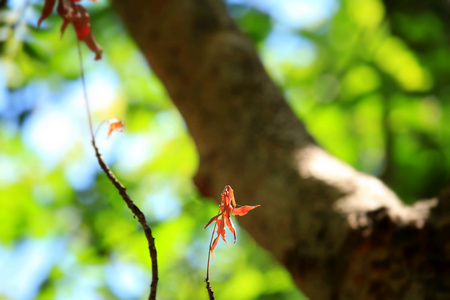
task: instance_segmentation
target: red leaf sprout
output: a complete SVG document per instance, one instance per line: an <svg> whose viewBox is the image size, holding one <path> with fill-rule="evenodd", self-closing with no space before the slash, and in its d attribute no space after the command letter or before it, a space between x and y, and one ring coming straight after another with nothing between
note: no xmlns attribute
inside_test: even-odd
<svg viewBox="0 0 450 300"><path fill-rule="evenodd" d="M123 132L125 124L121 121L123 120L118 120L114 118L109 120L108 119L109 126L108 135L107 133L108 138L112 133L114 131L119 132Z"/></svg>
<svg viewBox="0 0 450 300"><path fill-rule="evenodd" d="M210 247L210 251L213 258L213 252L218 242L220 235L228 246L225 235L226 234L225 227L225 223L234 237L234 243L236 243L236 232L233 224L231 220L231 215L240 216L244 216L251 210L261 205L249 206L243 206L237 207L234 196L234 191L228 184L224 189L221 195L222 199L221 203L219 207L220 213L209 220L203 230L208 226L214 221L216 221L217 228L217 236L214 241Z"/></svg>

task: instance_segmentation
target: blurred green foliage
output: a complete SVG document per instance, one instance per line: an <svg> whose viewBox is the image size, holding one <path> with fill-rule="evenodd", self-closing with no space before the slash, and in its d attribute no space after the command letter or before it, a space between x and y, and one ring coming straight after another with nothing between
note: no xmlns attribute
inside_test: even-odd
<svg viewBox="0 0 450 300"><path fill-rule="evenodd" d="M449 47L440 19L429 11L421 11L418 22L413 15L408 23L408 13L398 12L401 22L393 22L385 10L383 3L377 0L363 1L343 0L339 10L332 19L313 28L301 29L296 34L307 39L314 45L316 57L311 64L303 68L290 64L288 60L275 68L278 82L285 92L291 105L320 144L334 155L346 161L360 170L380 177L407 202L413 202L420 198L433 197L449 180L450 159L448 148L450 139L447 121L450 110L448 83L444 79L449 71L447 54ZM421 50L413 46L421 39ZM396 30L407 33L401 35L393 34Z"/></svg>
<svg viewBox="0 0 450 300"><path fill-rule="evenodd" d="M332 17L303 28L289 27L258 7L240 3L229 4L229 10L241 28L257 46L268 71L284 92L291 106L320 144L333 154L360 170L380 177L407 202L434 195L449 181L450 129L448 125L450 90L445 78L450 70L445 22L430 10L404 11L377 0L342 0ZM146 299L150 280L150 261L143 232L111 184L97 166L90 144L80 89L78 59L74 34L68 30L62 40L59 33L60 20L53 14L39 31L36 26L42 2L31 2L25 11L22 6L8 6L0 11L0 74L6 82L0 93L0 247L14 253L25 240L55 239L63 241L63 250L54 251L58 261L48 263L49 269L43 272L44 280L38 281L38 299L81 298L90 290L90 298L117 299ZM216 213L217 206L198 195L191 181L197 165L195 148L182 120L162 86L125 32L118 18L106 3L89 4L93 31L106 53L102 61L93 63L93 55L82 49L95 125L113 117L124 119L127 132L106 139L104 125L98 132L100 149L137 204L146 214L155 234L160 270L159 299L207 299L204 280L210 232L201 230L208 219ZM288 272L277 263L244 232L239 230L238 244L228 247L218 246L211 267L211 281L218 299L305 299L296 289ZM284 39L294 41L295 47L288 51L285 44L270 44L280 28L286 33ZM136 277L129 283L115 268L131 266ZM68 121L66 126L50 123L55 116ZM118 291L118 285L129 286L138 285L127 293ZM3 286L0 293L11 296Z"/></svg>

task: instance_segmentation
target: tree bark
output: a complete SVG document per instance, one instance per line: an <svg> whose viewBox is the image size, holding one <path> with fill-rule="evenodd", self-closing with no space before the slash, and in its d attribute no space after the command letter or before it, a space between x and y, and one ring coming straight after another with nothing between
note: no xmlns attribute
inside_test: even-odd
<svg viewBox="0 0 450 300"><path fill-rule="evenodd" d="M217 200L224 186L230 184L235 191L238 203L261 204L260 208L239 222L259 244L271 252L275 258L287 267L300 289L311 299L417 299L450 297L450 238L446 236L446 229L450 224L445 201L432 200L419 202L412 207L403 205L396 195L375 178L358 172L346 164L331 156L317 145L285 101L282 94L266 73L253 46L228 15L224 4L218 0L176 1L112 0L113 5L155 73L159 77L184 119L197 148L200 162L194 181L201 193Z"/></svg>

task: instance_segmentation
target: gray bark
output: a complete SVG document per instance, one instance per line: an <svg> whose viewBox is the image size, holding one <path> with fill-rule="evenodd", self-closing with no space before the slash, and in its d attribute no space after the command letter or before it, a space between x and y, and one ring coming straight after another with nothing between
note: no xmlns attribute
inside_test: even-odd
<svg viewBox="0 0 450 300"><path fill-rule="evenodd" d="M422 201L411 207L403 205L396 195L377 179L361 173L330 155L318 146L286 103L282 94L266 73L252 44L239 30L227 13L224 4L218 0L178 1L112 0L113 5L155 73L159 77L184 119L197 148L200 162L194 181L201 193L217 200L224 186L229 184L234 188L238 203L262 206L239 222L257 242L288 268L300 289L311 299L423 299L429 297L450 296L449 239L445 235L447 220L446 208L436 200Z"/></svg>

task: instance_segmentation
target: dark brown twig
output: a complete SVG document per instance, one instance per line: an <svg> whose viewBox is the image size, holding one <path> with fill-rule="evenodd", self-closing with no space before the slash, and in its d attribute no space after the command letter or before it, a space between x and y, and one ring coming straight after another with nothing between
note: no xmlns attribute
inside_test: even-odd
<svg viewBox="0 0 450 300"><path fill-rule="evenodd" d="M139 208L134 203L128 194L124 185L118 180L104 160L96 144L93 129L88 99L87 94L87 90L85 82L83 66L82 65L82 58L80 44L78 41L78 50L80 62L81 77L84 93L85 104L89 122L89 126L91 137L91 142L94 149L99 164L101 168L118 191L124 201L132 212L137 218L143 229L147 240L152 264L152 281L150 287L150 291L149 300L155 300L156 296L158 277L157 252L152 231L147 222L145 216Z"/></svg>
<svg viewBox="0 0 450 300"><path fill-rule="evenodd" d="M210 300L214 300L215 299L214 294L214 292L211 287L209 279L207 279L205 280L206 284L206 287L208 291L209 297Z"/></svg>
<svg viewBox="0 0 450 300"><path fill-rule="evenodd" d="M158 278L157 253L151 229L148 224L144 215L141 211L133 202L127 192L125 187L121 183L115 176L110 169L104 160L95 143L94 139L91 141L95 151L95 154L98 160L100 166L109 179L114 185L119 192L122 198L126 203L129 208L137 218L143 229L146 237L148 241L148 246L151 258L152 264L152 276L151 289L150 293L149 300L154 300L156 297L156 293Z"/></svg>

